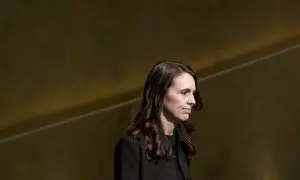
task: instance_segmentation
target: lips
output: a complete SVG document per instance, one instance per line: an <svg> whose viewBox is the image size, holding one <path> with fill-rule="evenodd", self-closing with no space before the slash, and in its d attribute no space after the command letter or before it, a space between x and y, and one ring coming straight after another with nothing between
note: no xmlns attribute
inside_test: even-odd
<svg viewBox="0 0 300 180"><path fill-rule="evenodd" d="M184 113L189 113L187 114L191 113L191 108L183 108Z"/></svg>

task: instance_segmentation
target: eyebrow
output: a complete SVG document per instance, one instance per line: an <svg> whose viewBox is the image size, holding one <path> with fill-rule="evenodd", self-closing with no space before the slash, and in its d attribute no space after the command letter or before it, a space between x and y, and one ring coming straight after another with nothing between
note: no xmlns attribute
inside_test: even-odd
<svg viewBox="0 0 300 180"><path fill-rule="evenodd" d="M188 92L192 91L192 89L188 88L183 88L185 89L180 89L180 91L190 91ZM193 90L193 92L193 93L197 91L195 90L197 89Z"/></svg>

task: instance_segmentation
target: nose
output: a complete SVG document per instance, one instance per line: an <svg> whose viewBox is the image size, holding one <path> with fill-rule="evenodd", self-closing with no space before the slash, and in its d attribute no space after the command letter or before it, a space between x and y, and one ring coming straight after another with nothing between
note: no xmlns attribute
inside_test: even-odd
<svg viewBox="0 0 300 180"><path fill-rule="evenodd" d="M188 99L188 104L192 106L194 106L196 103L195 99L194 94L190 94L189 98Z"/></svg>

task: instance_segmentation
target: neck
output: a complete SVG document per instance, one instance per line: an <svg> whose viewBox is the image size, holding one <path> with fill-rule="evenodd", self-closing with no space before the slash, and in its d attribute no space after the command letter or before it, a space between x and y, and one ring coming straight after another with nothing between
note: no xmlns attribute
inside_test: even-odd
<svg viewBox="0 0 300 180"><path fill-rule="evenodd" d="M167 135L172 135L175 127L174 122L169 120L170 119L168 119L162 114L160 118L162 125L163 130L166 136Z"/></svg>

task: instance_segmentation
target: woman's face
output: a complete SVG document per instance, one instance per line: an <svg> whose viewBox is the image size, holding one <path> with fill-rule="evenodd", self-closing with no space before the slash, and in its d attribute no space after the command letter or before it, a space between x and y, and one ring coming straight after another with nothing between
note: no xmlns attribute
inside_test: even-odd
<svg viewBox="0 0 300 180"><path fill-rule="evenodd" d="M188 120L190 114L193 106L194 106L196 102L195 101L194 94L196 90L196 87L194 78L189 74L184 72L180 74L174 78L171 85L167 90L164 100L163 107L163 113L165 117L169 120L173 119L181 121L185 121Z"/></svg>

